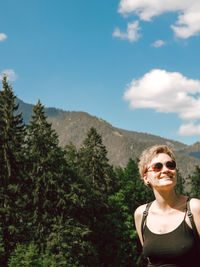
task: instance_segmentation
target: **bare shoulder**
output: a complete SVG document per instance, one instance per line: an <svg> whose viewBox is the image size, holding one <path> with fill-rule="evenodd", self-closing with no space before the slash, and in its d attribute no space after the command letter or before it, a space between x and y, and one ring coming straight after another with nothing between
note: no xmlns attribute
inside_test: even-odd
<svg viewBox="0 0 200 267"><path fill-rule="evenodd" d="M138 231L139 230L139 226L141 225L143 213L145 211L146 207L147 204L144 204L140 206L135 210L134 215L135 224Z"/></svg>
<svg viewBox="0 0 200 267"><path fill-rule="evenodd" d="M144 204L140 206L135 210L134 215L135 219L141 218L145 209L147 204Z"/></svg>
<svg viewBox="0 0 200 267"><path fill-rule="evenodd" d="M194 221L197 228L197 230L200 236L200 200L196 198L192 198L190 201L190 205L191 211L194 217Z"/></svg>
<svg viewBox="0 0 200 267"><path fill-rule="evenodd" d="M190 203L191 211L197 213L195 212L200 213L200 199L194 198L193 197L190 201Z"/></svg>
<svg viewBox="0 0 200 267"><path fill-rule="evenodd" d="M135 210L134 215L134 217L136 229L141 243L143 246L143 240L142 236L141 229L142 216L144 211L146 207L146 204L140 206Z"/></svg>

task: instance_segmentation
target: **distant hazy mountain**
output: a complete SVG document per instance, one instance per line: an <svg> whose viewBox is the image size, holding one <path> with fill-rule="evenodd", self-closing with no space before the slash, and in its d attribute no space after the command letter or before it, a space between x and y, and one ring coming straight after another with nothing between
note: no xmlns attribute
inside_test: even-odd
<svg viewBox="0 0 200 267"><path fill-rule="evenodd" d="M91 127L95 127L98 133L102 135L103 142L107 149L110 163L116 166L125 167L130 157L136 159L146 147L156 144L165 144L172 148L175 153L178 167L183 175L186 176L191 173L192 173L196 165L200 166L200 143L198 142L190 146L184 144L176 141L170 140L146 133L142 133L133 131L129 131L117 128L108 123L102 119L96 117L84 112L70 111L65 111L54 108L46 108L45 110L49 120L56 131L58 133L60 145L63 147L71 142L75 144L79 148L86 136L87 132ZM22 111L25 123L28 123L32 110L32 105L17 99L19 106L19 110Z"/></svg>
<svg viewBox="0 0 200 267"><path fill-rule="evenodd" d="M33 105L32 104L28 104L24 102L18 98L16 98L16 103L19 104L19 111L23 113L23 116L25 124L29 124L28 123L31 117ZM58 116L62 113L65 112L59 109L53 108L55 107L51 107L49 108L45 108L46 115L49 117L53 117Z"/></svg>

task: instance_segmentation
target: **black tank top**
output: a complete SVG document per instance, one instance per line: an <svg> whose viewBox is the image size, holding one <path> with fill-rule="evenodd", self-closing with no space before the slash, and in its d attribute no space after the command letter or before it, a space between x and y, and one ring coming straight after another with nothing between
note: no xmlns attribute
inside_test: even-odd
<svg viewBox="0 0 200 267"><path fill-rule="evenodd" d="M143 233L144 241L143 250L144 256L148 258L148 267L199 267L200 263L198 255L195 241L193 231L188 225L185 220L186 215L181 224L174 230L168 233L162 234L156 234L150 231L145 222Z"/></svg>

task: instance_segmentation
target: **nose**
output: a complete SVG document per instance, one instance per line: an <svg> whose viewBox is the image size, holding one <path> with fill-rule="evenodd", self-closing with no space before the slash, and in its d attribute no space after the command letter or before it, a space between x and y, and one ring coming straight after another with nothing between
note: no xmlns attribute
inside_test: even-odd
<svg viewBox="0 0 200 267"><path fill-rule="evenodd" d="M170 169L166 167L166 165L164 163L162 170L162 172L166 173L164 172L170 172Z"/></svg>

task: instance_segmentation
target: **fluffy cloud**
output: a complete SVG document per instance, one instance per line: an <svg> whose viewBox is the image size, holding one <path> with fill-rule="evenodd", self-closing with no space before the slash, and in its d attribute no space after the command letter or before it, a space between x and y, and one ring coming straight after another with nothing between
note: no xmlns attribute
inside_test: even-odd
<svg viewBox="0 0 200 267"><path fill-rule="evenodd" d="M119 6L119 13L126 15L133 13L139 16L140 20L149 21L155 16L161 15L166 12L178 12L177 19L174 25L170 25L177 37L182 38L187 38L191 36L200 34L200 0L175 0L177 1L171 0L147 0L149 1L143 0L121 0Z"/></svg>
<svg viewBox="0 0 200 267"><path fill-rule="evenodd" d="M152 45L153 47L157 48L162 46L166 43L162 40L159 40L155 41Z"/></svg>
<svg viewBox="0 0 200 267"><path fill-rule="evenodd" d="M141 78L137 80L134 79L128 86L128 87L124 94L124 99L130 102L130 107L134 109L141 108L150 108L156 110L157 112L172 113L177 113L181 119L189 121L190 125L194 132L198 132L199 128L190 122L200 119L200 80L195 80L184 77L181 73L175 72L168 72L164 70L155 69L147 73ZM189 133L187 125L182 125L179 131L180 134ZM193 134L191 129L190 134Z"/></svg>
<svg viewBox="0 0 200 267"><path fill-rule="evenodd" d="M139 23L138 21L134 21L133 23L128 23L127 30L128 31L124 33L122 32L121 32L119 28L116 28L114 32L113 31L113 35L114 37L118 37L122 39L126 39L130 41L130 42L134 42L138 40L140 36L141 35L137 32L140 30Z"/></svg>
<svg viewBox="0 0 200 267"><path fill-rule="evenodd" d="M7 39L7 35L3 33L0 33L0 42L5 41L3 40Z"/></svg>
<svg viewBox="0 0 200 267"><path fill-rule="evenodd" d="M184 124L179 128L179 134L184 136L195 135L200 135L200 124L196 125L192 122L188 122L190 123Z"/></svg>
<svg viewBox="0 0 200 267"><path fill-rule="evenodd" d="M0 81L2 79L4 75L6 75L8 80L11 81L15 81L18 77L14 70L10 69L7 69L3 70L0 74Z"/></svg>

